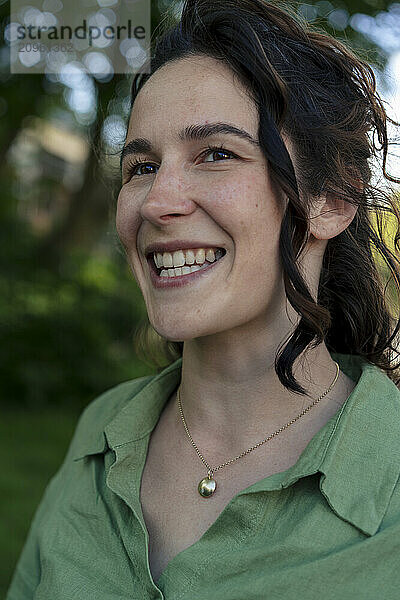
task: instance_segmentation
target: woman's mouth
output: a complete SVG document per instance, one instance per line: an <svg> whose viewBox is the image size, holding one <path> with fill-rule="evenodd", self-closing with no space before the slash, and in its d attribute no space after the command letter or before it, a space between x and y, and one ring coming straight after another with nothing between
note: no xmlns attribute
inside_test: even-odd
<svg viewBox="0 0 400 600"><path fill-rule="evenodd" d="M147 261L149 265L151 278L155 287L179 287L196 280L203 276L208 271L216 266L226 253L225 248L197 248L193 249L184 249L173 252L163 252L165 253L153 252L147 256Z"/></svg>

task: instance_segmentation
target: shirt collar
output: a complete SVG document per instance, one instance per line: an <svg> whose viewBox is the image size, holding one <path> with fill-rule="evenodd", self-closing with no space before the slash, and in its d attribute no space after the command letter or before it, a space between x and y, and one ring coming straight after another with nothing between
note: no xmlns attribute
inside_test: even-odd
<svg viewBox="0 0 400 600"><path fill-rule="evenodd" d="M93 401L85 410L78 424L73 441L71 451L74 461L85 457L107 451L147 436L154 428L166 402L178 385L181 377L181 367L182 359L180 358L157 374L125 382L109 390Z"/></svg>
<svg viewBox="0 0 400 600"><path fill-rule="evenodd" d="M324 474L320 480L320 488L331 507L338 515L356 526L366 534L372 535L377 532L383 519L400 473L400 391L386 373L371 363L363 362L360 357L336 354L337 358L332 357L337 360L343 371L356 381L357 385L337 415L332 420L332 427L327 429L329 435L319 469Z"/></svg>
<svg viewBox="0 0 400 600"><path fill-rule="evenodd" d="M246 493L287 487L302 477L320 472L320 490L331 508L339 517L349 522L368 535L373 535L379 528L400 473L400 391L385 373L376 366L364 361L361 357L331 352L332 358L338 362L341 370L357 384L351 394L336 414L317 432L294 465L285 472L276 474L249 487ZM116 448L148 436L155 426L165 404L178 385L181 377L182 357L156 375L120 384L124 387L125 399L114 414L105 412L102 418L88 427L86 436L75 448L74 459Z"/></svg>

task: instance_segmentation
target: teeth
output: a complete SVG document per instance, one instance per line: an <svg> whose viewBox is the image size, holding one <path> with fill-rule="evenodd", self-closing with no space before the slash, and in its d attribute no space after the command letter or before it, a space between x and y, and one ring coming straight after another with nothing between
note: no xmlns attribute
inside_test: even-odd
<svg viewBox="0 0 400 600"><path fill-rule="evenodd" d="M185 263L185 259L184 254L182 250L178 250L173 253L173 263L174 267L182 267Z"/></svg>
<svg viewBox="0 0 400 600"><path fill-rule="evenodd" d="M163 255L163 266L166 267L172 267L173 265L173 259L172 254L168 252L164 252Z"/></svg>
<svg viewBox="0 0 400 600"><path fill-rule="evenodd" d="M197 250L195 257L195 262L198 264L203 264L205 261L205 253L204 249L201 248Z"/></svg>
<svg viewBox="0 0 400 600"><path fill-rule="evenodd" d="M198 248L200 249L177 250L172 253L168 252L161 253L155 251L153 255L155 264L159 268L177 268L182 267L185 265L191 265L196 264L201 265L205 263L205 261L212 262L219 259L223 254L222 250L214 248Z"/></svg>
<svg viewBox="0 0 400 600"><path fill-rule="evenodd" d="M201 270L199 269L203 268L198 265L194 265L190 267L185 265L182 269L178 268L170 269L167 270L163 269L160 274L161 277L174 277L178 275L185 275L195 271ZM181 271L181 273L176 273L176 271Z"/></svg>
<svg viewBox="0 0 400 600"><path fill-rule="evenodd" d="M215 260L215 256L214 251L213 249L209 249L206 253L205 257L208 262L214 262Z"/></svg>

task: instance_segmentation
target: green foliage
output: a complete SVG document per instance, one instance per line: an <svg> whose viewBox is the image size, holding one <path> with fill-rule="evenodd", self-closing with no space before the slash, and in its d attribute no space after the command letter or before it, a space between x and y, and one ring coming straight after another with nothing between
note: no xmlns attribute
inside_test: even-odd
<svg viewBox="0 0 400 600"><path fill-rule="evenodd" d="M86 253L76 250L63 257L54 271L43 267L37 262L36 251L37 241L27 227L8 216L7 224L3 218L0 241L5 251L0 258L0 332L2 343L0 347L0 373L3 383L0 394L0 403L4 405L41 407L65 405L82 408L97 394L120 382L149 372L148 368L140 364L134 354L132 338L135 324L144 314L143 300L122 253L114 251Z"/></svg>

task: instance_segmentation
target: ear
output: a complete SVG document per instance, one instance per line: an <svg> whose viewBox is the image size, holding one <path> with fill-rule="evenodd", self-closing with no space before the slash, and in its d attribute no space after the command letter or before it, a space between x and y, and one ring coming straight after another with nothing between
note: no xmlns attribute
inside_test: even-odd
<svg viewBox="0 0 400 600"><path fill-rule="evenodd" d="M319 199L314 199L312 205L310 212L310 234L317 239L329 239L338 235L348 227L355 215L358 207L346 201L332 193L323 194Z"/></svg>

